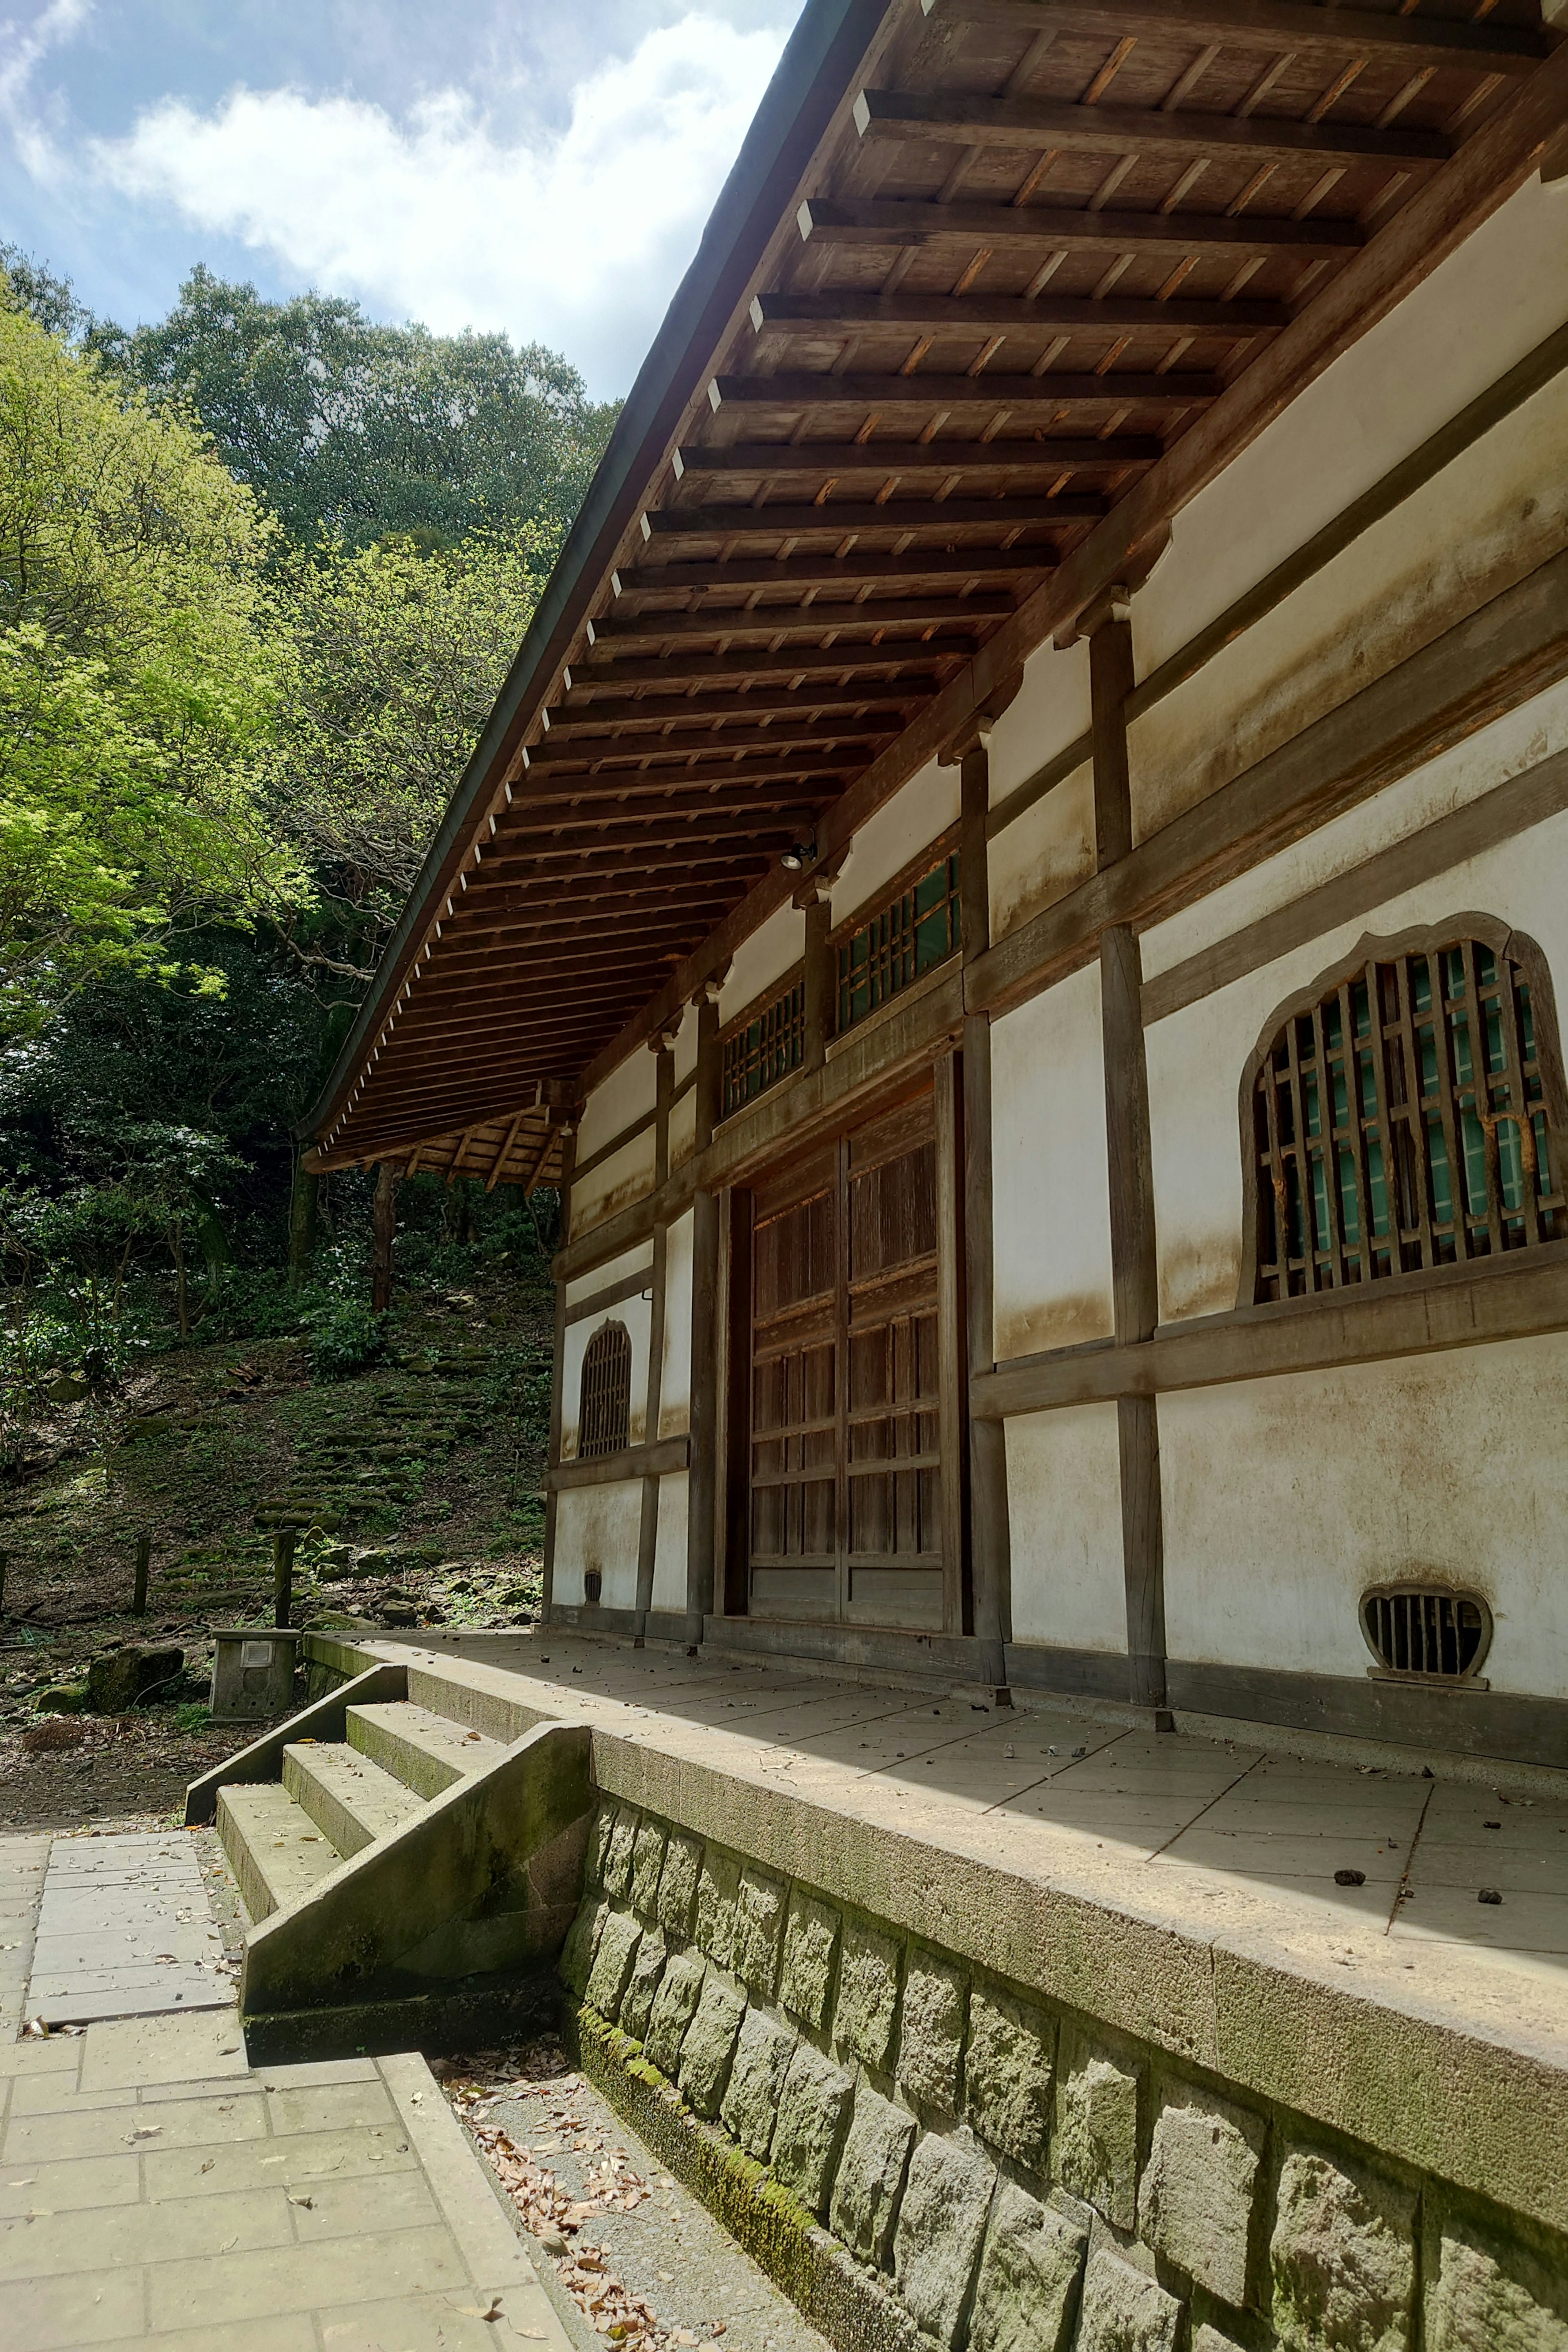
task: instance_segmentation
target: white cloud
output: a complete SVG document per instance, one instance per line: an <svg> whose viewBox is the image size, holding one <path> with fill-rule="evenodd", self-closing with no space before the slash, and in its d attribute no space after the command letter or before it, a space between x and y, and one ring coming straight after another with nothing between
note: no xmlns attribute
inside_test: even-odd
<svg viewBox="0 0 1568 2352"><path fill-rule="evenodd" d="M784 43L774 29L740 32L710 16L696 14L647 34L629 58L610 60L575 89L563 131L510 138L499 113L456 88L425 98L398 121L380 107L348 97L237 89L208 114L168 99L142 112L126 136L92 142L94 174L139 205L167 206L192 225L265 250L310 281L447 332L468 325L500 327L564 351L600 394L626 388L686 264Z"/></svg>
<svg viewBox="0 0 1568 2352"><path fill-rule="evenodd" d="M42 176L52 163L52 152L44 117L31 87L36 70L51 51L65 45L88 23L91 0L48 0L48 4L25 30L12 18L0 25L0 115L8 122L19 154L26 168L36 176Z"/></svg>

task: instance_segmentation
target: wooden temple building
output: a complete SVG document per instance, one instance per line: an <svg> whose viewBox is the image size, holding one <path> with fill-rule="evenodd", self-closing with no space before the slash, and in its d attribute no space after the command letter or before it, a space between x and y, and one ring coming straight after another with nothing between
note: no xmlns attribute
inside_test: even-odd
<svg viewBox="0 0 1568 2352"><path fill-rule="evenodd" d="M552 1622L728 1654L777 1654L1013 1694L1061 1693L1199 1724L1268 1724L1557 1764L1568 1760L1568 1115L1559 1003L1568 993L1568 49L1534 0L808 0L316 1114L312 1164L449 1171L563 1191L545 1606Z"/></svg>

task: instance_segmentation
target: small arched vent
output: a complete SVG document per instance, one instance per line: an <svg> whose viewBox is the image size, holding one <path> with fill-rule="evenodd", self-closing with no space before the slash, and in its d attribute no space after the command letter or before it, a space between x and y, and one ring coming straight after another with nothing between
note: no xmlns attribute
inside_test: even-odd
<svg viewBox="0 0 1568 2352"><path fill-rule="evenodd" d="M592 1336L584 1353L581 1374L578 1453L581 1458L602 1456L619 1452L629 1444L631 1343L627 1327L619 1321L607 1321Z"/></svg>
<svg viewBox="0 0 1568 2352"><path fill-rule="evenodd" d="M1463 1681L1472 1679L1486 1657L1492 1633L1491 1612L1480 1594L1442 1587L1403 1583L1372 1590L1362 1598L1362 1622L1364 1637L1380 1668L1386 1674L1426 1680Z"/></svg>

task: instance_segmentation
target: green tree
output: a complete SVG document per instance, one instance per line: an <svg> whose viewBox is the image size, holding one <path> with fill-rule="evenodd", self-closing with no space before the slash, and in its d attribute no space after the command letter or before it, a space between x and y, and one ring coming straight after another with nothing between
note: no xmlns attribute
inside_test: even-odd
<svg viewBox="0 0 1568 2352"><path fill-rule="evenodd" d="M159 411L105 385L97 368L13 304L0 309L0 1034L37 1029L75 986L116 968L167 977L181 968L176 934L217 914L253 919L298 901L305 889L299 861L279 844L258 791L257 766L288 684L289 648L274 624L266 572L274 527L173 405Z"/></svg>
<svg viewBox="0 0 1568 2352"><path fill-rule="evenodd" d="M374 323L355 302L310 291L279 303L262 299L253 284L225 281L198 266L165 319L129 331L105 320L91 323L86 340L109 366L156 400L173 397L198 412L226 466L266 500L297 544L313 548L322 533L354 551L391 534L410 535L426 547L449 546L479 525L506 531L537 521L563 529L574 515L614 423L617 404L591 403L574 368L537 343L515 348L504 333L436 336L421 326ZM38 300L53 299L46 272L38 273Z"/></svg>

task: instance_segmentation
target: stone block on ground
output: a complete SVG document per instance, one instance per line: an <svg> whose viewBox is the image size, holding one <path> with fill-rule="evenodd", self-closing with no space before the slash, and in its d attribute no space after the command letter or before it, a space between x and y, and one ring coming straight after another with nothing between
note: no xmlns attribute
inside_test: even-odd
<svg viewBox="0 0 1568 2352"><path fill-rule="evenodd" d="M558 1972L568 1988L581 1998L584 1997L602 1927L611 1906L602 1898L589 1898L580 1906L567 1934L558 1964Z"/></svg>
<svg viewBox="0 0 1568 2352"><path fill-rule="evenodd" d="M825 2218L829 2190L853 2087L852 2079L808 2043L797 2042L784 2078L773 2135L771 2161L777 2179L820 2219Z"/></svg>
<svg viewBox="0 0 1568 2352"><path fill-rule="evenodd" d="M666 2075L673 2079L678 2071L681 2043L698 2003L705 1970L701 1957L693 1951L675 1954L668 1962L651 2008L645 2046L648 2057Z"/></svg>
<svg viewBox="0 0 1568 2352"><path fill-rule="evenodd" d="M863 2080L857 2089L853 2115L834 2185L829 2227L861 2260L885 2270L889 2267L893 2231L909 2156L917 2128L915 2118L906 2109L879 2095Z"/></svg>
<svg viewBox="0 0 1568 2352"><path fill-rule="evenodd" d="M969 2334L970 2352L1066 2352L1078 2308L1079 2282L1088 2242L1088 2233L1009 2181L998 2189L985 2238Z"/></svg>
<svg viewBox="0 0 1568 2352"><path fill-rule="evenodd" d="M611 1832L604 1868L604 1884L606 1892L617 1901L625 1901L629 1891L632 1854L639 1818L635 1809L623 1806L617 1814Z"/></svg>
<svg viewBox="0 0 1568 2352"><path fill-rule="evenodd" d="M783 1881L748 1866L741 1872L733 1922L731 1967L756 2000L773 2000L778 1980L781 1942L785 1913L786 1888Z"/></svg>
<svg viewBox="0 0 1568 2352"><path fill-rule="evenodd" d="M721 1968L729 1969L731 1958L735 1913L740 1880L740 1864L735 1856L710 1846L705 1849L698 1876L695 1937L704 1952Z"/></svg>
<svg viewBox="0 0 1568 2352"><path fill-rule="evenodd" d="M153 1685L171 1681L182 1672L184 1663L184 1650L174 1646L126 1646L89 1662L87 1678L88 1706L95 1713L113 1715L130 1712Z"/></svg>
<svg viewBox="0 0 1568 2352"><path fill-rule="evenodd" d="M1243 2347L1211 2326L1205 2325L1196 2329L1192 2340L1192 2352L1243 2352Z"/></svg>
<svg viewBox="0 0 1568 2352"><path fill-rule="evenodd" d="M647 1922L656 1917L658 1893L666 1847L666 1831L659 1822L645 1815L638 1824L634 1836L630 1877L630 1897L633 1909Z"/></svg>
<svg viewBox="0 0 1568 2352"><path fill-rule="evenodd" d="M1407 2190L1363 2169L1307 2148L1290 2147L1280 2170L1275 2226L1269 2248L1273 2291L1272 2317L1282 2352L1410 2352L1415 2284L1415 2197Z"/></svg>
<svg viewBox="0 0 1568 2352"><path fill-rule="evenodd" d="M1159 2254L1233 2306L1245 2304L1253 2205L1264 2135L1262 2119L1200 2092L1186 2089L1166 2100L1157 2119L1138 2200L1140 2233Z"/></svg>
<svg viewBox="0 0 1568 2352"><path fill-rule="evenodd" d="M656 1928L647 1928L640 1939L622 1998L619 2021L623 2030L640 2041L646 2041L652 2007L666 1963L667 1947L662 1934Z"/></svg>
<svg viewBox="0 0 1568 2352"><path fill-rule="evenodd" d="M630 1912L611 1908L603 1923L586 1987L585 1998L589 2005L614 2024L619 2020L623 1997L642 1936L641 1925Z"/></svg>
<svg viewBox="0 0 1568 2352"><path fill-rule="evenodd" d="M1044 2171L1050 2127L1054 2028L1043 2013L997 1992L976 1989L971 1995L968 2047L965 2063L967 2115L972 2126L981 2137L1029 2169Z"/></svg>
<svg viewBox="0 0 1568 2352"><path fill-rule="evenodd" d="M889 2070L900 1987L900 1947L892 1937L852 1920L845 1924L842 1934L837 1994L833 2021L833 2035L840 2047L879 2072Z"/></svg>
<svg viewBox="0 0 1568 2352"><path fill-rule="evenodd" d="M930 2133L921 2137L910 2161L896 2232L894 2260L898 2296L920 2326L941 2343L951 2347L956 2339L979 2255L996 2177L995 2165L966 2131L952 2137Z"/></svg>
<svg viewBox="0 0 1568 2352"><path fill-rule="evenodd" d="M666 1932L685 1940L690 1935L703 1841L691 1833L679 1829L669 1832L660 1878L658 1901L658 1922Z"/></svg>
<svg viewBox="0 0 1568 2352"><path fill-rule="evenodd" d="M795 2044L795 2034L763 2010L751 2008L742 2023L721 2112L721 2120L747 2152L760 2162L766 2162L771 2150L781 2090Z"/></svg>
<svg viewBox="0 0 1568 2352"><path fill-rule="evenodd" d="M600 1801L591 1828L584 1866L585 1886L595 1890L603 1888L618 1808L612 1802Z"/></svg>
<svg viewBox="0 0 1568 2352"><path fill-rule="evenodd" d="M952 2114L957 2111L964 2041L967 1982L962 1970L936 1955L917 1949L911 1956L905 1979L898 2063L898 2082L910 2095Z"/></svg>
<svg viewBox="0 0 1568 2352"><path fill-rule="evenodd" d="M716 1970L710 1969L702 1987L697 2006L681 2045L679 2081L694 2111L707 2119L718 2114L729 2077L736 2042L746 2009L745 1997Z"/></svg>
<svg viewBox="0 0 1568 2352"><path fill-rule="evenodd" d="M785 1924L779 1996L782 2005L815 2031L824 2030L831 2000L840 1927L840 1916L836 1909L797 1888L791 1895Z"/></svg>
<svg viewBox="0 0 1568 2352"><path fill-rule="evenodd" d="M1175 2352L1184 2305L1153 2280L1103 2245L1090 2252L1085 2273L1075 2352Z"/></svg>
<svg viewBox="0 0 1568 2352"><path fill-rule="evenodd" d="M1426 2294L1426 2352L1568 2352L1568 2277L1548 2274L1545 2265L1517 2250L1489 2244L1479 2231L1445 2227L1440 2235L1436 2280Z"/></svg>
<svg viewBox="0 0 1568 2352"><path fill-rule="evenodd" d="M1064 2189L1090 2206L1116 2228L1131 2231L1136 2224L1139 2078L1099 2053L1080 2049L1058 2076L1055 2138L1052 2153L1052 2175Z"/></svg>

